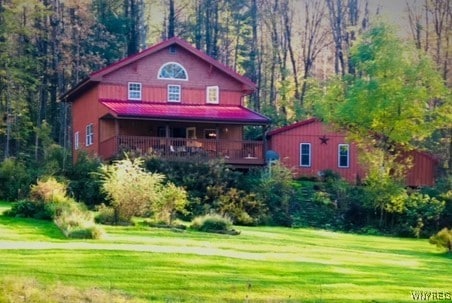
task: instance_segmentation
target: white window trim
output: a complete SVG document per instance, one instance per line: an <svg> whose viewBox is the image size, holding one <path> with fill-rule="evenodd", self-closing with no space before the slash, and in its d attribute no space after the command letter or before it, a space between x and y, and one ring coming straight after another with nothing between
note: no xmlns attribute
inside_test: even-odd
<svg viewBox="0 0 452 303"><path fill-rule="evenodd" d="M79 131L78 131L74 133L74 150L78 150L80 147L79 135Z"/></svg>
<svg viewBox="0 0 452 303"><path fill-rule="evenodd" d="M338 144L338 167L341 168L349 168L350 166L350 148L349 144ZM341 163L341 147L342 147L345 146L347 147L347 164L346 166L342 166Z"/></svg>
<svg viewBox="0 0 452 303"><path fill-rule="evenodd" d="M168 84L167 89L167 101L170 102L181 102L181 98L182 92L181 85ZM170 97L170 88L172 87L178 87L179 91L179 96L178 100L171 100Z"/></svg>
<svg viewBox="0 0 452 303"><path fill-rule="evenodd" d="M300 163L300 167L311 167L312 163L312 148L311 143L301 142L303 143L300 143L299 151ZM302 164L302 145L308 145L309 147L309 163L308 165L304 164Z"/></svg>
<svg viewBox="0 0 452 303"><path fill-rule="evenodd" d="M87 147L93 145L94 141L94 127L92 123L86 126L86 132L85 143Z"/></svg>
<svg viewBox="0 0 452 303"><path fill-rule="evenodd" d="M206 89L206 103L211 104L218 104L220 103L219 96L219 86L207 86ZM210 90L215 90L215 97L216 101L214 101L210 100Z"/></svg>
<svg viewBox="0 0 452 303"><path fill-rule="evenodd" d="M131 100L142 100L142 84L139 82L128 82L128 99ZM133 92L130 87L132 85L138 85L139 87L139 91L133 90ZM131 95L132 92L135 93L139 92L139 97L132 97Z"/></svg>
<svg viewBox="0 0 452 303"><path fill-rule="evenodd" d="M169 80L184 81L188 81L189 78L187 70L179 63L175 62L166 62L160 67L158 71L157 78L160 80ZM160 76L162 69L166 66L171 64L178 65L180 68L184 70L186 77L186 79L172 78L165 78Z"/></svg>

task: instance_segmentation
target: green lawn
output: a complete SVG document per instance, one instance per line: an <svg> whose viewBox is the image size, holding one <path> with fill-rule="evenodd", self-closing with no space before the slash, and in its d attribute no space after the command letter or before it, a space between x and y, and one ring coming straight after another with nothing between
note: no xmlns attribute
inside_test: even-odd
<svg viewBox="0 0 452 303"><path fill-rule="evenodd" d="M425 290L452 293L452 257L442 253L425 240L404 239L346 234L320 230L267 227L238 227L242 232L240 236L217 235L187 231L183 232L141 227L105 227L106 235L104 239L85 241L64 239L56 227L49 223L35 220L13 219L0 216L0 280L25 280L32 278L39 283L52 287L60 285L75 287L82 290L99 289L109 292L117 291L148 302L413 302L411 291ZM0 203L0 213L9 206L5 203Z"/></svg>

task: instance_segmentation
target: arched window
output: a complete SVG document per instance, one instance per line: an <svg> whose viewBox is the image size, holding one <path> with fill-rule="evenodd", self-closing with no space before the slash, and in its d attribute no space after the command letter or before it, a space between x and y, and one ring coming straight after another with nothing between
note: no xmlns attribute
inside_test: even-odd
<svg viewBox="0 0 452 303"><path fill-rule="evenodd" d="M188 75L186 71L183 66L177 63L173 62L169 62L169 63L164 64L160 69L158 73L158 79L167 79L184 80L188 80Z"/></svg>

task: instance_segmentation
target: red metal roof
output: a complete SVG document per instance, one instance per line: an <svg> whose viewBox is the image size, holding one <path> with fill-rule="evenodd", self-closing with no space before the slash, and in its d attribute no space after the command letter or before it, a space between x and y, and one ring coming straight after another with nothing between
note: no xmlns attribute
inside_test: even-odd
<svg viewBox="0 0 452 303"><path fill-rule="evenodd" d="M106 100L100 100L101 104L107 107L115 117L152 119L163 120L194 121L212 121L220 123L268 124L271 121L266 117L241 106L207 105L191 105L176 103L159 103L136 101Z"/></svg>
<svg viewBox="0 0 452 303"><path fill-rule="evenodd" d="M271 131L266 135L271 136L290 130L304 125L306 125L317 121L321 121L319 119L314 117L306 120L301 121L288 125L275 129Z"/></svg>

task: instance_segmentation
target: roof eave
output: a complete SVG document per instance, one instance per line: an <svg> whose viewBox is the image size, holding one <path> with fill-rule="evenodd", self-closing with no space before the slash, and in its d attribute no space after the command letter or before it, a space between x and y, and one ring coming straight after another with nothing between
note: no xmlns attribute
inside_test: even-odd
<svg viewBox="0 0 452 303"><path fill-rule="evenodd" d="M88 77L81 81L78 85L77 85L69 90L61 96L59 98L61 101L66 102L72 102L76 97L95 85L96 84L101 81L94 79L90 78L92 77Z"/></svg>
<svg viewBox="0 0 452 303"><path fill-rule="evenodd" d="M112 116L118 119L125 119L148 120L160 121L183 122L194 122L205 123L207 122L221 124L225 124L248 125L266 125L271 122L268 120L263 120L259 121L255 120L237 120L219 119L207 118L203 119L198 117L193 118L187 117L182 118L180 117L163 117L153 116L133 115L129 115L119 114L112 112Z"/></svg>

